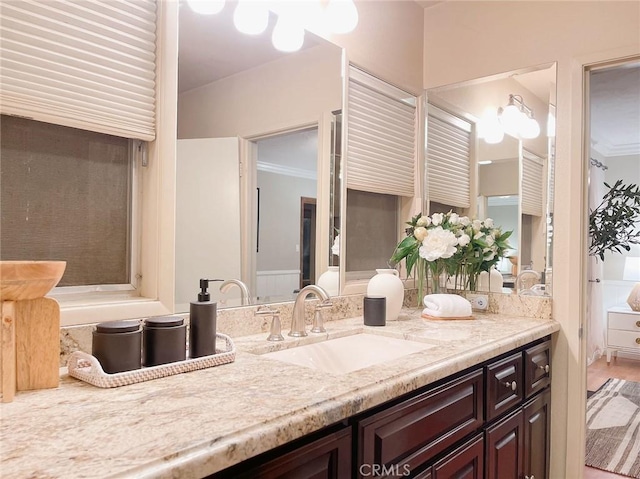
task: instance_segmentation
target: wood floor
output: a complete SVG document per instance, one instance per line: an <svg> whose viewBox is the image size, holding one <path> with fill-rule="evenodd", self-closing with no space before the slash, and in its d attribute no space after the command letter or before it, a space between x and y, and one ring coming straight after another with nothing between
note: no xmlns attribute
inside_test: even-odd
<svg viewBox="0 0 640 479"><path fill-rule="evenodd" d="M590 391L595 391L610 378L616 378L640 382L640 361L622 358L613 358L610 365L607 365L606 358L604 357L591 364L587 370L587 389ZM618 479L626 477L597 469L585 466L584 479Z"/></svg>

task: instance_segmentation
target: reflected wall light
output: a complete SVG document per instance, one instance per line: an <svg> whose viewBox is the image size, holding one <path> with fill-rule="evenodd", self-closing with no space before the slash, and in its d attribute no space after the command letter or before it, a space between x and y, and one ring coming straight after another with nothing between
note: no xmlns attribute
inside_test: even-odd
<svg viewBox="0 0 640 479"><path fill-rule="evenodd" d="M269 21L269 10L279 17L272 35L272 43L276 49L287 52L297 51L302 47L304 40L304 29L325 34L342 34L350 32L358 25L358 13L354 0L309 0L305 1L279 0L239 0L234 12L234 24L240 32L252 35L263 33L267 28ZM225 0L186 0L193 12L205 14L219 13L225 5Z"/></svg>
<svg viewBox="0 0 640 479"><path fill-rule="evenodd" d="M500 121L504 128L505 132L517 138L526 139L530 139L538 137L540 133L540 127L533 115L533 110L524 103L522 96L519 95L509 94L509 104L504 108L498 108L498 116Z"/></svg>
<svg viewBox="0 0 640 479"><path fill-rule="evenodd" d="M478 136L484 139L486 143L493 144L499 143L503 140L505 132L506 133L518 139L532 139L538 137L540 133L540 124L534 119L533 110L526 105L520 95L509 94L509 102L507 106L498 108L497 112L494 110L486 110L478 124Z"/></svg>

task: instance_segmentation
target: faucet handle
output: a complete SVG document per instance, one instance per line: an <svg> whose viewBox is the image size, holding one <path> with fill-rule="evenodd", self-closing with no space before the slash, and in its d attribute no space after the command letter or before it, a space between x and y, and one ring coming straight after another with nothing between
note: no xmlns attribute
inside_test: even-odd
<svg viewBox="0 0 640 479"><path fill-rule="evenodd" d="M267 339L269 341L283 341L284 337L282 336L281 331L280 311L277 309L272 309L268 306L260 307L255 311L254 316L271 316L272 318L270 333Z"/></svg>
<svg viewBox="0 0 640 479"><path fill-rule="evenodd" d="M326 332L325 327L324 329L322 312L324 309L328 309L332 307L333 303L329 300L325 300L316 305L315 310L313 322L311 332L316 333L322 333Z"/></svg>

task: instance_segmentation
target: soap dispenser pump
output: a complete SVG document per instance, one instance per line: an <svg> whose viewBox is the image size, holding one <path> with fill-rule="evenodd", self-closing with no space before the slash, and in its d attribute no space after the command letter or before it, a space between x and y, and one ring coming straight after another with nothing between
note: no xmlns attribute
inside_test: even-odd
<svg viewBox="0 0 640 479"><path fill-rule="evenodd" d="M220 279L200 279L200 291L197 296L197 300L190 303L189 351L190 358L195 358L215 354L216 326L217 316L217 303L211 300L210 294L208 291L209 283L216 281L224 281Z"/></svg>

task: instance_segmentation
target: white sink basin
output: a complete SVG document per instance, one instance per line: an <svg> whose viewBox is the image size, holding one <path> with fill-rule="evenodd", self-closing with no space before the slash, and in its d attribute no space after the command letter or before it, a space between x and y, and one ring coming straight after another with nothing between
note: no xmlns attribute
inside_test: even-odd
<svg viewBox="0 0 640 479"><path fill-rule="evenodd" d="M274 359L334 374L344 374L395 359L434 347L434 345L425 343L372 334L361 333L320 342L264 354L263 357Z"/></svg>

